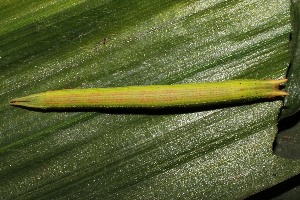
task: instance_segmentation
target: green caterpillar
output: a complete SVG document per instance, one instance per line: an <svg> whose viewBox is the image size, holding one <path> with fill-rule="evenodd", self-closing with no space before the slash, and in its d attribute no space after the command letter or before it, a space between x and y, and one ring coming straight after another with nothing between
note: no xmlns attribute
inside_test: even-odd
<svg viewBox="0 0 300 200"><path fill-rule="evenodd" d="M276 80L255 80L248 79L244 80L234 80L221 82L199 83L186 84L166 85L132 86L125 87L105 88L77 89L69 89L44 92L10 100L10 104L14 106L18 106L30 108L47 109L85 108L159 108L170 107L193 106L211 105L213 104L252 100L263 98L272 98L278 96L284 96L289 94L279 89L279 85L286 82L288 79Z"/></svg>

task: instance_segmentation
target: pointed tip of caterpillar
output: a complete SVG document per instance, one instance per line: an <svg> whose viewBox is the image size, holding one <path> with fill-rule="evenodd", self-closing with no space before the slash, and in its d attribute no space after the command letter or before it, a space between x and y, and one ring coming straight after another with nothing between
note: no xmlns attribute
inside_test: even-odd
<svg viewBox="0 0 300 200"><path fill-rule="evenodd" d="M279 80L269 80L276 86L278 86L282 84L283 83L287 82L289 80L287 79L281 79Z"/></svg>
<svg viewBox="0 0 300 200"><path fill-rule="evenodd" d="M286 92L281 90L276 90L273 95L274 97L277 96L285 96L290 95Z"/></svg>
<svg viewBox="0 0 300 200"><path fill-rule="evenodd" d="M29 103L31 102L27 99L28 98L22 97L20 98L16 98L9 101L9 104L12 106L25 106Z"/></svg>
<svg viewBox="0 0 300 200"><path fill-rule="evenodd" d="M27 96L13 99L9 101L9 104L12 106L20 107L35 108L39 107L40 98L37 97L39 96L29 95L31 96Z"/></svg>
<svg viewBox="0 0 300 200"><path fill-rule="evenodd" d="M25 101L22 100L22 98L16 98L11 100L10 99L9 104L14 106L19 104Z"/></svg>

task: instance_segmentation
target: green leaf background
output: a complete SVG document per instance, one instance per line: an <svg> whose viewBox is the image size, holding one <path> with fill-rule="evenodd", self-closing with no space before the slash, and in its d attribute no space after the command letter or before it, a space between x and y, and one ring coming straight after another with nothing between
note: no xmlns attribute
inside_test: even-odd
<svg viewBox="0 0 300 200"><path fill-rule="evenodd" d="M262 79L279 79L285 77L289 64L297 58L297 26L293 25L297 21L298 3L289 1L257 0L252 1L240 0L176 1L172 0L85 1L81 0L59 1L5 1L0 2L0 179L0 199L83 199L182 199L239 199L248 197L298 174L300 170L300 161L292 157L297 148L280 153L287 144L282 142L286 136L280 134L275 141L278 117L283 103L282 99L224 106L169 111L160 109L153 112L53 112L36 112L8 106L10 99L48 90L72 88L108 87L119 86L219 81L233 79L251 78ZM295 93L288 97L297 103L299 93L295 86L299 82L295 81L285 88ZM297 64L295 60L289 70L297 81ZM288 112L294 114L300 107L295 107ZM292 45L289 38L293 29ZM298 131L292 131L296 138Z"/></svg>

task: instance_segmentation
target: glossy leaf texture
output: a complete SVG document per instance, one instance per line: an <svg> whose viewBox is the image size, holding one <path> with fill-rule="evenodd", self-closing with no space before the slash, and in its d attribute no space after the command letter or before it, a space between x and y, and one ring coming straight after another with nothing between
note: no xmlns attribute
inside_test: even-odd
<svg viewBox="0 0 300 200"><path fill-rule="evenodd" d="M174 199L178 198L191 199L245 198L300 173L300 161L274 155L272 149L277 129L277 121L283 99L220 106L182 109L145 111L123 110L84 112L36 112L8 106L10 99L44 91L58 89L182 83L219 81L233 79L279 79L284 77L291 59L289 37L292 30L291 24L290 1L257 0L253 1L234 0L182 1L178 0L148 1L143 0L113 1L12 1L0 2L0 82L1 86L0 95L0 198L38 199L93 199Z"/></svg>
<svg viewBox="0 0 300 200"><path fill-rule="evenodd" d="M292 115L299 111L300 105L300 83L299 79L300 73L300 55L299 40L300 42L299 34L299 30L300 8L300 2L296 0L293 4L292 9L292 16L293 30L291 34L291 52L292 54L291 61L287 76L288 76L289 80L289 81L286 86L287 86L285 90L289 92L289 96L285 98L285 107L283 110L282 114L282 118Z"/></svg>

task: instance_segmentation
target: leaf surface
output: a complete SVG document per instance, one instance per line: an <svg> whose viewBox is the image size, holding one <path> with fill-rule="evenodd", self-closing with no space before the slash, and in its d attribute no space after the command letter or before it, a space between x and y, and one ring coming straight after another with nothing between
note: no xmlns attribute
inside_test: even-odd
<svg viewBox="0 0 300 200"><path fill-rule="evenodd" d="M168 111L158 110L152 113L51 112L43 113L8 106L9 99L49 90L72 88L81 88L219 81L233 79L251 78L262 79L279 79L285 76L290 61L289 40L291 29L290 1L237 1L212 0L206 1L135 1L74 1L4 1L0 3L0 61L1 78L0 103L0 158L1 198L6 199L56 198L69 199L95 198L112 199L194 198L203 199L234 198L239 199L247 197L299 173L300 161L277 156L272 151L274 138L277 132L277 120L282 103L281 99L225 106Z"/></svg>

